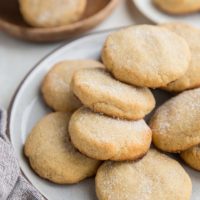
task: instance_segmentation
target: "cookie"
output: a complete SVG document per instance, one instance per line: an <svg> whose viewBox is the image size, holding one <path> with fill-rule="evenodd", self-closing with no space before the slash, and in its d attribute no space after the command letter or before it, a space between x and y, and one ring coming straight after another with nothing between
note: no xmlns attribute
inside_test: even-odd
<svg viewBox="0 0 200 200"><path fill-rule="evenodd" d="M48 115L41 119L35 126L32 130L26 141L24 149L25 154L29 160L32 168L39 176L55 183L64 184L69 184L76 183L86 178L94 175L100 163L96 160L94 160L83 155L74 148L69 139L69 135L67 131L70 115L68 114L56 112Z"/></svg>
<svg viewBox="0 0 200 200"><path fill-rule="evenodd" d="M190 50L185 40L181 37L165 28L155 26L151 25L138 25L136 26L130 27L110 34L106 40L103 48L102 55L102 59L105 65L109 71L111 71L114 76L121 81L138 86L145 87L156 88L167 85L169 83L179 78L184 75L189 66L191 58Z"/></svg>
<svg viewBox="0 0 200 200"><path fill-rule="evenodd" d="M44 80L42 84L41 90L45 101L48 105L56 111L66 112L75 110L81 106L81 102L76 98L71 90L70 85L73 74L76 70L83 68L98 67L103 67L103 66L100 62L93 60L67 60L61 62L57 64L49 71Z"/></svg>
<svg viewBox="0 0 200 200"><path fill-rule="evenodd" d="M188 175L179 163L171 158L154 150L150 150L146 156L141 159L137 161L123 162L117 162L107 161L98 169L96 177L96 190L97 196L99 200L165 200L189 200L191 195L192 188L192 184L190 179Z"/></svg>
<svg viewBox="0 0 200 200"><path fill-rule="evenodd" d="M46 1L36 0L19 0L20 10L23 17L27 23L33 26L38 27L53 27L65 25L69 24L78 20L82 16L84 11L85 11L87 0L50 0Z"/></svg>
<svg viewBox="0 0 200 200"><path fill-rule="evenodd" d="M88 109L89 108L82 107L72 115L69 125L69 131L71 140L74 145L79 151L88 156L95 159L102 160L133 160L145 154L148 150L150 146L152 134L150 129L144 120L134 121L130 121L115 119L101 114L95 113Z"/></svg>
<svg viewBox="0 0 200 200"><path fill-rule="evenodd" d="M195 88L200 86L200 75L199 77L200 71L200 30L189 25L181 23L166 23L168 24L163 24L162 26L174 32L184 38L188 44L190 48L192 57L191 60L189 67L186 73L180 78L164 87L166 90L174 92L179 92L190 89Z"/></svg>
<svg viewBox="0 0 200 200"><path fill-rule="evenodd" d="M163 11L164 11L170 14L178 14L178 15L182 14L186 14L198 11L200 10L200 0L167 0L153 0L154 4Z"/></svg>
<svg viewBox="0 0 200 200"><path fill-rule="evenodd" d="M181 155L181 157L185 162L186 163L191 167L195 169L200 171L200 145L199 145L192 147L189 149L185 151L181 152L180 157Z"/></svg>
<svg viewBox="0 0 200 200"><path fill-rule="evenodd" d="M124 83L118 81L111 76L105 69L101 68L96 68L94 69L85 69L76 71L72 79L72 84L71 84L74 94L80 99L82 103L88 107L93 111L103 113L107 115L119 118L129 119L132 120L141 119L150 112L155 106L155 100L150 90L146 88L141 88L128 85Z"/></svg>
<svg viewBox="0 0 200 200"><path fill-rule="evenodd" d="M200 143L200 122L199 124L200 118L200 89L195 89L193 90L186 91L174 97L165 103L160 107L157 110L153 116L150 122L150 126L152 130L153 134L153 141L156 147L164 151L171 152L176 152L183 151L191 147Z"/></svg>

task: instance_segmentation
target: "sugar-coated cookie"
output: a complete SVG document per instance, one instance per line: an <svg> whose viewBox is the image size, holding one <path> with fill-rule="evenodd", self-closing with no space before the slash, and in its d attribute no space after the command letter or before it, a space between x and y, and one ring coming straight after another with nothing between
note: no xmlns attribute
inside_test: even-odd
<svg viewBox="0 0 200 200"><path fill-rule="evenodd" d="M186 91L174 97L168 101L158 108L150 122L150 126L152 130L153 134L153 141L156 147L164 151L171 152L176 152L183 151L191 147L200 143L200 89L196 89L192 90Z"/></svg>
<svg viewBox="0 0 200 200"><path fill-rule="evenodd" d="M193 147L192 147L185 151L181 152L180 157L181 155L181 157L185 162L187 164L191 167L195 169L200 171L200 145L198 145Z"/></svg>
<svg viewBox="0 0 200 200"><path fill-rule="evenodd" d="M114 76L121 81L132 84L138 86L155 88L159 87L164 86L173 81L174 81L184 75L189 66L191 58L190 50L185 40L181 37L165 28L155 26L151 25L139 25L130 27L110 34L106 40L103 48L102 55L102 59L105 65L109 71L111 71Z"/></svg>
<svg viewBox="0 0 200 200"><path fill-rule="evenodd" d="M190 25L185 24L181 23L165 23L167 24L162 24L162 26L174 32L184 38L188 44L190 48L192 57L189 67L187 71L182 77L177 80L173 82L168 84L164 89L174 92L180 92L189 89L195 88L200 86L200 75L199 77L200 71L200 29L195 28Z"/></svg>
<svg viewBox="0 0 200 200"><path fill-rule="evenodd" d="M101 114L95 113L88 109L89 108L82 107L72 115L69 125L69 131L71 140L74 145L79 151L92 158L100 160L133 160L145 154L148 150L150 146L152 134L150 129L144 120L134 121L130 121L115 119Z"/></svg>
<svg viewBox="0 0 200 200"><path fill-rule="evenodd" d="M192 188L192 184L190 179L188 175L179 163L166 155L162 154L155 150L150 150L146 156L141 159L137 161L123 162L117 162L107 161L98 169L96 177L96 190L97 196L99 200L189 200L191 195Z"/></svg>
<svg viewBox="0 0 200 200"><path fill-rule="evenodd" d="M159 8L164 11L170 14L185 14L195 12L200 10L200 0L153 0L154 4Z"/></svg>
<svg viewBox="0 0 200 200"><path fill-rule="evenodd" d="M83 155L74 148L69 139L69 136L67 131L70 115L68 114L56 112L48 115L41 119L32 130L26 141L24 151L30 162L32 168L38 175L55 183L64 184L69 184L76 183L86 178L95 174L98 167L100 163L96 160L94 160Z"/></svg>
<svg viewBox="0 0 200 200"><path fill-rule="evenodd" d="M56 111L60 111L64 112L73 111L81 106L81 102L76 98L71 90L70 85L73 74L76 70L83 68L99 67L103 67L103 66L100 62L93 60L67 60L56 64L48 73L45 78L42 84L42 88L41 88L44 99L47 104Z"/></svg>
<svg viewBox="0 0 200 200"><path fill-rule="evenodd" d="M86 6L87 0L47 0L49 1L43 0L19 0L20 8L20 10L26 22L33 26L40 27L52 27L65 25L73 22L78 20L82 15L84 11Z"/></svg>
<svg viewBox="0 0 200 200"><path fill-rule="evenodd" d="M105 69L101 68L94 68L92 69L84 69L76 71L73 76L71 86L75 95L80 99L82 103L94 111L106 114L114 117L127 119L134 120L144 118L144 116L148 114L155 106L155 100L151 91L147 88L135 87L121 82L113 78Z"/></svg>

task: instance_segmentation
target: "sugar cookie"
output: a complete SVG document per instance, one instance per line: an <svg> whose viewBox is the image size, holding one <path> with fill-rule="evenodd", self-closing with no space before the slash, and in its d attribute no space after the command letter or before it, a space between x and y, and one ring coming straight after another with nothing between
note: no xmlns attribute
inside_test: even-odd
<svg viewBox="0 0 200 200"><path fill-rule="evenodd" d="M147 152L150 146L151 142L151 130L147 125L144 120L134 121L130 121L115 119L106 116L101 114L95 113L84 107L82 107L72 115L69 125L69 131L71 140L75 147L81 152L92 158L103 160L132 160L142 156Z"/></svg>
<svg viewBox="0 0 200 200"><path fill-rule="evenodd" d="M47 104L52 108L57 111L61 111L64 112L73 111L81 106L81 105L80 101L76 98L71 90L70 85L73 74L76 70L83 68L98 67L103 67L103 66L100 62L93 60L67 60L61 62L57 64L49 71L44 80L41 88L44 99Z"/></svg>
<svg viewBox="0 0 200 200"><path fill-rule="evenodd" d="M200 86L200 75L199 77L200 71L200 30L189 25L181 23L166 23L168 24L163 24L162 26L174 32L184 38L188 44L190 48L192 57L189 67L187 71L182 77L177 80L173 82L168 84L164 89L175 92L180 92L184 90L195 88Z"/></svg>
<svg viewBox="0 0 200 200"><path fill-rule="evenodd" d="M112 72L115 77L120 80L138 86L155 88L163 86L183 76L188 68L191 57L190 52L188 45L184 39L171 31L164 28L151 25L139 25L127 28L110 34L105 42L104 47L102 53L102 58L104 63L108 70Z"/></svg>
<svg viewBox="0 0 200 200"><path fill-rule="evenodd" d="M82 103L94 111L106 114L114 117L127 119L134 120L144 118L144 116L151 112L155 105L155 100L150 90L146 88L141 88L128 85L124 83L118 81L111 76L105 69L101 68L97 68L93 69L85 69L76 71L72 79L72 87L73 91L78 98L82 101Z"/></svg>
<svg viewBox="0 0 200 200"><path fill-rule="evenodd" d="M96 190L97 196L99 200L189 200L191 195L192 188L192 184L190 179L188 175L179 163L171 158L154 150L150 150L146 156L141 159L137 161L123 162L117 162L107 161L98 169L96 177Z"/></svg>
<svg viewBox="0 0 200 200"><path fill-rule="evenodd" d="M153 0L153 1L155 4L157 6L162 10L168 13L173 14L185 14L195 12L200 10L200 0Z"/></svg>
<svg viewBox="0 0 200 200"><path fill-rule="evenodd" d="M73 22L78 20L82 15L84 11L86 6L87 0L47 0L49 1L41 0L19 0L20 8L20 10L26 22L33 26L40 27L52 27L66 25Z"/></svg>
<svg viewBox="0 0 200 200"><path fill-rule="evenodd" d="M185 162L186 163L191 167L195 169L200 171L200 145L199 145L192 147L189 149L180 153L181 157Z"/></svg>
<svg viewBox="0 0 200 200"><path fill-rule="evenodd" d="M91 159L83 155L76 150L72 145L69 139L69 136L67 132L68 124L70 116L71 115L67 114L56 112L58 113L53 113L46 116L38 122L36 126L32 130L25 144L24 151L30 162L32 168L38 175L55 183L64 184L72 183L76 183L86 178L95 174L99 164L99 161Z"/></svg>
<svg viewBox="0 0 200 200"><path fill-rule="evenodd" d="M182 93L171 99L158 108L151 120L150 124L153 134L153 141L156 147L164 151L171 152L176 152L183 151L191 147L200 143L200 89L193 89L195 90L190 90Z"/></svg>

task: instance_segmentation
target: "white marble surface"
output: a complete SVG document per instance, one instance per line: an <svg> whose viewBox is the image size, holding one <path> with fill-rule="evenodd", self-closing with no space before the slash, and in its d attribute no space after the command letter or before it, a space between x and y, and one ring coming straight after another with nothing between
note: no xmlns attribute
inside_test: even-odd
<svg viewBox="0 0 200 200"><path fill-rule="evenodd" d="M4 33L0 32L0 107L8 108L9 104L14 93L16 89L20 82L30 69L42 58L47 54L60 45L65 42L56 43L52 44L36 44L28 42L21 41L13 38ZM90 32L108 29L111 28L124 26L132 24L149 23L151 22L143 17L135 8L130 0L121 0L121 2L116 9L109 18L108 18L100 25Z"/></svg>

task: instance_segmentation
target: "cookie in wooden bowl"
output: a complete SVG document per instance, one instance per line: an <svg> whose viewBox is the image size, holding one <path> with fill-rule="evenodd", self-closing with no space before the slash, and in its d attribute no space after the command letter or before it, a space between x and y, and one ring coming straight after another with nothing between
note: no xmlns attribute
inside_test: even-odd
<svg viewBox="0 0 200 200"><path fill-rule="evenodd" d="M87 0L50 0L46 1L36 0L19 0L20 8L21 13L26 22L32 26L39 27L52 27L66 25L74 22L78 20L83 14L85 10L87 2Z"/></svg>
<svg viewBox="0 0 200 200"><path fill-rule="evenodd" d="M16 0L7 0L5 1L0 1L0 26L1 30L10 34L15 37L25 40L36 42L51 42L58 41L73 37L85 32L96 26L112 13L113 9L118 5L119 0L87 0L87 4L85 10L83 14L79 20L70 24L60 26L43 28L41 27L33 27L26 23L22 16L20 12L19 6L19 2Z"/></svg>

